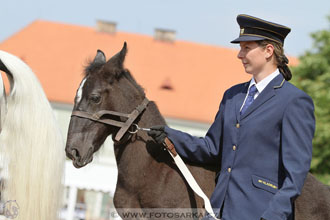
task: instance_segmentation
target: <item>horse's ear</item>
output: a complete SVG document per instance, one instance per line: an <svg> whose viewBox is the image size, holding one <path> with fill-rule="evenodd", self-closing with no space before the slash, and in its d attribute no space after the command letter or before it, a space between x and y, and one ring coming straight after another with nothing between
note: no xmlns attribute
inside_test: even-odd
<svg viewBox="0 0 330 220"><path fill-rule="evenodd" d="M97 49L97 53L93 61L94 64L105 64L106 62L106 58L104 53L102 52L104 51L98 50Z"/></svg>
<svg viewBox="0 0 330 220"><path fill-rule="evenodd" d="M123 69L123 65L127 51L127 44L125 41L123 47L120 52L115 55L108 61L109 65L122 69Z"/></svg>

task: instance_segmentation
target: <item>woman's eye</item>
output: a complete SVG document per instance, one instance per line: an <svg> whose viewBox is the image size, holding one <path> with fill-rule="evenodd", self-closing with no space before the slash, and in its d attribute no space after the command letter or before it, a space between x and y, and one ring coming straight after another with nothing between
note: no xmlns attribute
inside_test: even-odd
<svg viewBox="0 0 330 220"><path fill-rule="evenodd" d="M94 103L98 104L101 100L101 97L99 96L91 96L90 100Z"/></svg>

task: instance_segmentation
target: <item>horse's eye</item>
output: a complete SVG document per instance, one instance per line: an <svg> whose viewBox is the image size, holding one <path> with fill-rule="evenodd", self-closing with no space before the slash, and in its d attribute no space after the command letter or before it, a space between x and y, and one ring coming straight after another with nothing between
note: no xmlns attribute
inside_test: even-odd
<svg viewBox="0 0 330 220"><path fill-rule="evenodd" d="M96 95L94 95L90 97L90 99L93 103L97 104L100 103L101 99L101 97Z"/></svg>

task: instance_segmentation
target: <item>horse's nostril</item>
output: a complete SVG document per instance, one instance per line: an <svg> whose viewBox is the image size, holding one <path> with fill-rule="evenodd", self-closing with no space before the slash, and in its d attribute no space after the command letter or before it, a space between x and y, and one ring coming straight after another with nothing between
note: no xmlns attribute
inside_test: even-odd
<svg viewBox="0 0 330 220"><path fill-rule="evenodd" d="M73 149L71 152L71 155L74 157L76 157L77 153L77 150Z"/></svg>
<svg viewBox="0 0 330 220"><path fill-rule="evenodd" d="M70 149L66 151L67 153L67 157L71 159L72 160L79 160L80 156L79 157L79 153L77 149L71 149L70 151Z"/></svg>
<svg viewBox="0 0 330 220"><path fill-rule="evenodd" d="M80 157L79 153L77 149L73 149L71 152L72 155L74 159L79 159Z"/></svg>

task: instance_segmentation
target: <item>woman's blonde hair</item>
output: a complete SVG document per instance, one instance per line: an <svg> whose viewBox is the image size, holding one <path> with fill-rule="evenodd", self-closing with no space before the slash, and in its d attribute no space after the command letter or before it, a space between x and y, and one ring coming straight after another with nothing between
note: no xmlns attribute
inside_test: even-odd
<svg viewBox="0 0 330 220"><path fill-rule="evenodd" d="M287 67L288 61L288 60L284 53L284 50L282 44L279 43L274 41L268 40L264 40L260 41L257 41L258 45L263 48L267 48L265 47L269 44L273 45L274 49L275 61L277 66L285 79L288 81L292 78L292 75L290 70L288 66Z"/></svg>

